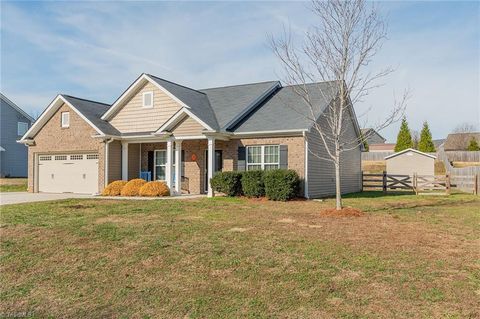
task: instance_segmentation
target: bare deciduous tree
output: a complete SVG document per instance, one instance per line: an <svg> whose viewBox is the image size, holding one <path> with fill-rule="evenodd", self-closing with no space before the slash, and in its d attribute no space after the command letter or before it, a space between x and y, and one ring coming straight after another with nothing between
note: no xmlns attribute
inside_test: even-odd
<svg viewBox="0 0 480 319"><path fill-rule="evenodd" d="M453 129L453 133L467 133L476 132L477 130L477 126L474 124L466 122L465 122L456 126L454 130Z"/></svg>
<svg viewBox="0 0 480 319"><path fill-rule="evenodd" d="M358 148L362 143L360 136L351 137L347 133L348 121L356 121L352 105L360 101L373 89L381 85L378 81L393 71L389 68L374 73L366 69L386 39L386 26L373 4L360 0L349 1L335 0L320 1L312 0L312 9L319 23L306 32L304 42L299 46L293 44L290 32L285 31L282 38L271 37L271 46L284 67L285 75L283 80L287 85L291 85L294 90L308 106L309 111L302 115L310 122L325 147L327 156L309 149L309 153L323 160L332 162L335 169L336 195L336 209L342 209L340 169L342 153ZM372 127L378 131L402 118L408 93L406 91L400 100L395 100L391 111L385 119ZM325 85L336 93L335 97L330 103L327 110L319 113L312 94L326 94ZM312 84L319 84L312 90Z"/></svg>

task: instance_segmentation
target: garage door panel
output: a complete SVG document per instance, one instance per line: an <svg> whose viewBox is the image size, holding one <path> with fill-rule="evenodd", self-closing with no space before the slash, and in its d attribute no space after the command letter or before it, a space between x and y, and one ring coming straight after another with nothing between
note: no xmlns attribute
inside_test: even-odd
<svg viewBox="0 0 480 319"><path fill-rule="evenodd" d="M49 192L96 193L98 192L98 154L61 154L59 155L43 155L39 156L38 174L39 178L39 192Z"/></svg>

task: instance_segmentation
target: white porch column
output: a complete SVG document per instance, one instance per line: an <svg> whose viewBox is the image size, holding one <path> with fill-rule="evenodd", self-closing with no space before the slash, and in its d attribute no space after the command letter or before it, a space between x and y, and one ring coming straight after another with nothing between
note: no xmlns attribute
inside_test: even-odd
<svg viewBox="0 0 480 319"><path fill-rule="evenodd" d="M213 176L213 175L215 168L215 138L211 137L208 137L208 160L207 158L208 164L208 177L207 175L208 181L208 197L214 197L214 192L211 186L211 185L210 181Z"/></svg>
<svg viewBox="0 0 480 319"><path fill-rule="evenodd" d="M181 171L182 165L181 161L182 147L182 142L181 140L179 141L175 141L175 191L179 196L181 193Z"/></svg>
<svg viewBox="0 0 480 319"><path fill-rule="evenodd" d="M122 162L121 160L122 168L122 180L128 181L128 142L122 141Z"/></svg>
<svg viewBox="0 0 480 319"><path fill-rule="evenodd" d="M173 188L172 190L173 182L173 156L172 158L173 152L173 140L168 138L167 143L167 153L166 172L165 174L167 186L170 188L171 193L173 193Z"/></svg>

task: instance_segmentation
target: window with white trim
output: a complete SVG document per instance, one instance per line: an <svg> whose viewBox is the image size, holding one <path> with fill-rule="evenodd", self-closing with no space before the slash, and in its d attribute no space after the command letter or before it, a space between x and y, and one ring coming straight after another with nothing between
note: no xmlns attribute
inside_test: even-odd
<svg viewBox="0 0 480 319"><path fill-rule="evenodd" d="M69 126L70 121L69 112L62 112L61 115L61 127L64 128L68 128Z"/></svg>
<svg viewBox="0 0 480 319"><path fill-rule="evenodd" d="M246 165L248 170L267 170L276 169L280 168L280 149L279 145L261 145L257 146L246 146L247 158Z"/></svg>
<svg viewBox="0 0 480 319"><path fill-rule="evenodd" d="M149 91L151 92L144 92L142 96L142 107L148 108L152 108L153 106L153 96L154 98L153 92Z"/></svg>
<svg viewBox="0 0 480 319"><path fill-rule="evenodd" d="M155 153L155 174L154 179L157 180L165 180L166 178L166 170L167 158L167 154L166 150L156 150Z"/></svg>
<svg viewBox="0 0 480 319"><path fill-rule="evenodd" d="M22 136L27 132L29 124L25 122L17 122L17 134L18 136Z"/></svg>

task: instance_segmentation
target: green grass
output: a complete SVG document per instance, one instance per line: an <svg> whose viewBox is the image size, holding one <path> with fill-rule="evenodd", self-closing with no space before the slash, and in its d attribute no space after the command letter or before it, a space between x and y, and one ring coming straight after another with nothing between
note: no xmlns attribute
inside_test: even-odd
<svg viewBox="0 0 480 319"><path fill-rule="evenodd" d="M0 178L0 193L5 192L22 192L27 191L27 179L25 178Z"/></svg>
<svg viewBox="0 0 480 319"><path fill-rule="evenodd" d="M480 198L470 195L456 194L449 196L382 195L379 191L347 195L343 204L364 210L367 216L355 218L322 218L317 212L334 205L333 198L322 201L298 201L283 203L232 198L156 201L73 200L1 206L0 314L31 312L35 317L88 318L94 317L143 318L273 318L474 318L480 316L480 253L478 249L480 234Z"/></svg>
<svg viewBox="0 0 480 319"><path fill-rule="evenodd" d="M0 193L5 192L23 192L27 191L27 183L23 183L25 184L11 185L0 185Z"/></svg>

